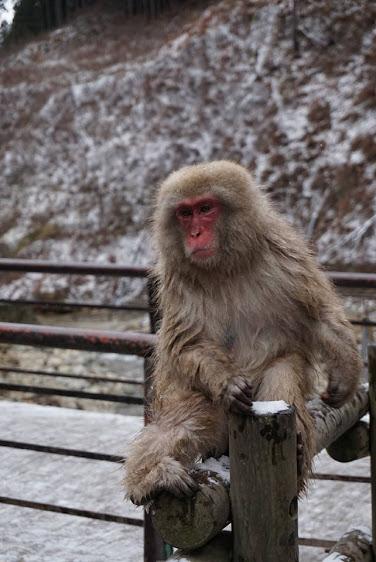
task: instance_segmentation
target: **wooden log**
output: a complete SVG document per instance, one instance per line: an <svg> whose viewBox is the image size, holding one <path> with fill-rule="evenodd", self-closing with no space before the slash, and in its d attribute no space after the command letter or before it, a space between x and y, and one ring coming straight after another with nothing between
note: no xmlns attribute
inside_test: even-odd
<svg viewBox="0 0 376 562"><path fill-rule="evenodd" d="M196 549L206 544L226 526L230 518L230 501L228 489L229 483L219 473L219 462L212 459L218 466L217 472L206 469L205 465L194 474L196 480L199 484L199 490L193 497L180 499L168 493L161 493L153 504L151 509L154 525L159 531L165 542L175 547L188 550Z"/></svg>
<svg viewBox="0 0 376 562"><path fill-rule="evenodd" d="M357 528L345 534L330 551L329 556L325 557L324 562L372 562L373 558L372 554L371 537L370 530L363 528Z"/></svg>
<svg viewBox="0 0 376 562"><path fill-rule="evenodd" d="M230 467L232 484L230 489L232 510L233 558L234 562L296 562L298 558L297 509L296 425L294 408L283 402L254 402L251 416L230 415L229 424Z"/></svg>
<svg viewBox="0 0 376 562"><path fill-rule="evenodd" d="M339 462L349 462L369 456L370 452L369 429L369 423L363 421L359 421L351 428L335 441L328 446L327 451L331 458Z"/></svg>
<svg viewBox="0 0 376 562"><path fill-rule="evenodd" d="M372 546L374 559L376 560L376 345L368 346L369 388L369 400L370 422L370 442L371 464L371 492L372 514Z"/></svg>
<svg viewBox="0 0 376 562"><path fill-rule="evenodd" d="M192 550L201 546L208 541L225 526L230 517L229 484L229 470L227 474L223 466L217 471L214 464L211 466L210 483L210 502L204 501L205 489L192 498L178 499L164 492L154 503L152 509L154 523L167 543L177 547ZM317 452L324 448L328 447L331 442L339 438L341 434L353 426L366 412L368 408L368 392L366 386L362 386L358 391L354 399L340 409L332 409L319 400L315 400L309 403L308 407L314 418L317 429ZM253 452L253 443L249 446ZM204 487L209 484L202 483ZM214 473L220 471L220 475Z"/></svg>
<svg viewBox="0 0 376 562"><path fill-rule="evenodd" d="M231 533L226 531L221 533L214 538L206 545L192 552L188 552L180 550L176 551L173 557L168 559L172 561L191 562L229 562L233 559L231 558L232 550L232 540Z"/></svg>
<svg viewBox="0 0 376 562"><path fill-rule="evenodd" d="M316 439L316 454L327 447L344 433L358 422L360 418L367 413L369 405L368 393L368 389L367 385L361 385L353 398L343 406L337 409L329 407L319 399L312 400L308 405L309 410L314 419Z"/></svg>

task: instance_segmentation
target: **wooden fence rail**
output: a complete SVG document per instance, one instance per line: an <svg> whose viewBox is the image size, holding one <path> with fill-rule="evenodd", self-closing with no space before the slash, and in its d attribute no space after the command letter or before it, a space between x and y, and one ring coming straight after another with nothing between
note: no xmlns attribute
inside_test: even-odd
<svg viewBox="0 0 376 562"><path fill-rule="evenodd" d="M228 467L224 462L210 461L196 468L201 471L199 492L193 497L182 500L165 493L156 500L152 508L154 522L166 542L181 549L192 550L200 548L219 533L225 525L232 521L233 527L233 542L232 561L237 562L274 562L278 560L285 562L294 562L298 561L296 445L295 417L287 404L284 409L273 413L273 402L271 402L272 413L262 414L255 413L248 417L232 415L230 421L230 445L231 487ZM369 408L368 386L362 385L352 400L339 409L330 408L319 400L312 401L309 405L315 424L316 433L317 453L334 442L359 422ZM219 549L224 557L229 548L227 540ZM352 456L356 457L357 443L355 442ZM204 550L202 560L206 560ZM189 556L185 554L185 560L189 560Z"/></svg>
<svg viewBox="0 0 376 562"><path fill-rule="evenodd" d="M229 470L216 461L196 468L200 473L200 490L193 499L183 501L163 493L152 506L153 519L167 543L188 549L203 547L202 553L194 555L194 561L227 562L230 558L236 562L290 562L298 560L296 481L296 438L293 413L288 409L267 414L256 414L247 418L233 416L230 422L230 442L232 483L230 487ZM371 430L367 424L359 421L368 408L368 391L362 387L352 401L339 410L334 410L317 401L311 404L311 412L315 420L317 452L326 447L331 457L347 461L366 456L371 448L372 468L372 490L373 546L367 534L358 529L342 538L336 546L333 541L321 541L319 546L333 547L334 556L351 553L353 562L366 562L371 559L370 548L376 561L376 432L374 423L376 412L376 347L372 346L369 353ZM147 401L151 371L149 355L155 343L155 336L149 334L105 333L0 323L0 342L136 354L145 358L145 392ZM148 269L111 264L62 263L37 261L0 259L0 271L37 272L41 273L103 275L147 278ZM337 287L367 291L376 289L376 274L327 272ZM158 534L153 531L149 514L145 516L145 562L165 559L166 552ZM281 428L277 439L267 439L269 426ZM86 452L55 449L56 454L86 455ZM65 306L83 306L96 307L96 303L59 303ZM223 533L222 529L232 519L234 533ZM151 309L151 326L154 331L159 320ZM2 445L30 448L28 443L6 443ZM372 327L375 323L366 319L353 322ZM153 301L152 283L148 282L149 304ZM138 310L149 310L145 305L131 306ZM190 561L190 555L185 553L181 560ZM117 306L100 304L103 309ZM312 475L325 479L328 475ZM180 560L178 552L173 559ZM110 461L119 462L115 457Z"/></svg>

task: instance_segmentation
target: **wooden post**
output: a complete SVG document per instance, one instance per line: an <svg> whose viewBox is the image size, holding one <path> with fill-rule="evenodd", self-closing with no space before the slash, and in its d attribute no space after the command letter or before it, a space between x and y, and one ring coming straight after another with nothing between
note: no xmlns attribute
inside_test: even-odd
<svg viewBox="0 0 376 562"><path fill-rule="evenodd" d="M162 494L159 500L153 504L152 510L154 523L166 541L178 547L184 546L186 550L198 548L202 544L205 537L209 540L215 530L220 531L220 526L228 520L229 503L228 499L230 475L226 475L225 462L219 471L213 465L211 471L219 473L210 475L209 481L211 485L210 496L210 502L201 501L202 497L200 493L190 498L180 499L174 498L167 494ZM342 447L341 460L349 460L350 456L358 458L367 452L365 429L363 421L361 425L362 438L360 440L358 421L369 409L368 389L367 385L361 385L353 398L339 409L330 408L320 400L314 400L308 404L309 411L313 417L315 426L315 440L317 445L316 452L328 447L333 441L338 440L342 433L349 431L344 444L351 438L358 436L351 446ZM252 489L252 494L247 496L247 503L255 505L255 510L261 510L258 494L261 492L257 489ZM293 468L296 464L295 451L290 463ZM231 481L233 486L234 473L236 469L232 468ZM200 479L201 492L207 494ZM339 447L337 442L336 453L339 456ZM253 443L247 448L253 452ZM220 484L225 479L226 483Z"/></svg>
<svg viewBox="0 0 376 562"><path fill-rule="evenodd" d="M233 520L233 562L298 562L297 507L297 447L295 413L293 408L282 402L255 402L252 408L252 416L231 415L229 423L231 491L231 501Z"/></svg>
<svg viewBox="0 0 376 562"><path fill-rule="evenodd" d="M368 349L369 384L369 401L370 423L370 443L371 465L371 481L372 503L372 548L374 557L376 560L376 345L370 345Z"/></svg>

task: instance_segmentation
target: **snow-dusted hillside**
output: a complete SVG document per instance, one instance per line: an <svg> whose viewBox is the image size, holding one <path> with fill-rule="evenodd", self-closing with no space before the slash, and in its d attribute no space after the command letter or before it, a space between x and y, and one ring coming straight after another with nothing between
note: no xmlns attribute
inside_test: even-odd
<svg viewBox="0 0 376 562"><path fill-rule="evenodd" d="M252 169L258 181L268 189L283 212L314 241L322 263L368 268L376 258L375 224L376 188L376 4L364 0L302 1L298 21L299 55L293 49L293 22L290 1L224 0L200 10L197 6L178 15L164 14L151 23L139 18L129 20L100 6L95 13L82 14L69 25L2 53L0 75L0 169L2 204L0 210L0 249L3 256L9 256L147 263L152 259L147 224L154 188L170 171L184 164L219 158L233 159ZM70 297L95 290L95 284L69 286L67 280L61 280L59 290ZM2 287L1 294L25 295L25 281L20 279ZM49 292L47 280L31 278L37 295ZM119 300L125 289L121 284L113 296Z"/></svg>

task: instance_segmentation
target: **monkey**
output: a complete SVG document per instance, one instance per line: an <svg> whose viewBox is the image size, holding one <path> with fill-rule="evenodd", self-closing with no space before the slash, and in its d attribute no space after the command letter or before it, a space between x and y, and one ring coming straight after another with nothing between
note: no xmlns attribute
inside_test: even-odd
<svg viewBox="0 0 376 562"><path fill-rule="evenodd" d="M356 389L362 367L351 326L330 282L318 265L303 237L277 211L268 197L255 183L250 173L240 165L227 161L215 161L185 167L171 174L162 184L157 195L153 223L153 231L157 254L154 274L157 280L158 302L162 315L155 355L154 396L151 408L152 423L144 428L128 450L124 482L127 496L137 505L147 503L164 489L177 496L194 494L198 487L189 469L196 460L225 453L228 447L228 412L250 415L252 400L283 400L295 407L297 420L297 450L300 456L298 475L298 494L304 493L315 450L313 422L305 404L314 391L316 379L325 365L328 374L326 388L320 397L330 406L339 407L352 397Z"/></svg>

